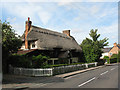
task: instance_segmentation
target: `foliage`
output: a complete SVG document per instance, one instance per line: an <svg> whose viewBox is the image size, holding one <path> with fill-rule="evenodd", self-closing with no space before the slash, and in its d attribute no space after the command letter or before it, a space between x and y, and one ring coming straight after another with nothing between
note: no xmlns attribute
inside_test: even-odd
<svg viewBox="0 0 120 90"><path fill-rule="evenodd" d="M7 54L8 55L12 53L17 52L17 50L21 47L22 43L22 42L18 36L17 38L17 34L16 34L14 29L12 29L12 26L7 22L3 22L2 25L2 47L3 53L5 53L5 58ZM2 55L4 56L4 54Z"/></svg>
<svg viewBox="0 0 120 90"><path fill-rule="evenodd" d="M82 63L77 63L65 64L61 64L49 65L48 64L43 67L44 68L50 68L63 66L73 65L84 64L86 63L80 62ZM89 64L89 63L88 62L88 64Z"/></svg>
<svg viewBox="0 0 120 90"><path fill-rule="evenodd" d="M109 58L112 59L116 58L117 60L118 55L116 54L114 54Z"/></svg>
<svg viewBox="0 0 120 90"><path fill-rule="evenodd" d="M10 56L8 61L9 63L10 64L14 67L19 67L28 68L32 67L31 62L31 61L27 56L23 55L20 55L14 54Z"/></svg>
<svg viewBox="0 0 120 90"><path fill-rule="evenodd" d="M40 68L46 66L47 63L45 62L47 61L49 57L41 55L41 54L37 56L33 56L29 57L26 55L20 55L14 54L10 56L9 60L9 64L10 64L15 67L19 67L28 68Z"/></svg>
<svg viewBox="0 0 120 90"><path fill-rule="evenodd" d="M109 57L108 56L104 56L104 58L102 59L107 60L107 63L109 63Z"/></svg>
<svg viewBox="0 0 120 90"><path fill-rule="evenodd" d="M120 54L113 54L110 58L110 63L114 63L118 62L118 55Z"/></svg>
<svg viewBox="0 0 120 90"><path fill-rule="evenodd" d="M102 53L102 50L101 50L103 47L108 45L108 41L107 43L108 38L105 38L101 40L98 40L98 39L100 36L100 34L97 34L98 29L97 31L97 29L94 30L92 29L89 34L91 38L92 39L87 38L83 40L82 44L80 45L82 48L84 54L85 60L85 62L89 62L88 63L97 61L97 63Z"/></svg>
<svg viewBox="0 0 120 90"><path fill-rule="evenodd" d="M9 23L5 21L6 22L1 23L3 22L0 23L2 27L1 29L2 31L1 30L2 34L2 58L3 62L2 60L3 67L1 68L3 68L3 72L6 73L7 71L8 65L8 61L6 60L8 60L10 55L13 53L17 52L17 50L21 47L22 43L23 42L19 39L21 38L16 36L18 35L16 34L14 29L12 29L12 27Z"/></svg>
<svg viewBox="0 0 120 90"><path fill-rule="evenodd" d="M46 65L47 65L47 61L49 58L50 57L44 56L40 54L40 55L37 56L33 56L32 59L32 65L34 68L38 68L43 67Z"/></svg>

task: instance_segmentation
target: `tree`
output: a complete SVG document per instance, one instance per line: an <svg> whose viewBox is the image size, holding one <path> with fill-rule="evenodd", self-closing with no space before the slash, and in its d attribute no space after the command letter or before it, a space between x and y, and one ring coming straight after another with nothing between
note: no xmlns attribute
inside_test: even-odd
<svg viewBox="0 0 120 90"><path fill-rule="evenodd" d="M7 61L10 55L13 53L17 52L17 50L21 47L22 43L23 42L19 39L21 38L16 36L18 35L16 34L14 29L12 29L12 27L9 23L5 21L6 22L1 23L2 25L2 58L3 62L2 60L3 68L4 70L2 71L6 70L6 69L8 62Z"/></svg>
<svg viewBox="0 0 120 90"><path fill-rule="evenodd" d="M102 53L102 49L103 47L108 45L108 41L107 43L108 38L105 38L101 40L98 40L98 39L100 36L100 34L97 34L98 29L97 31L97 29L94 30L92 29L89 34L91 38L92 39L87 38L83 40L82 44L80 45L82 48L84 54L85 60L85 62L89 62L87 63L92 62L98 61Z"/></svg>

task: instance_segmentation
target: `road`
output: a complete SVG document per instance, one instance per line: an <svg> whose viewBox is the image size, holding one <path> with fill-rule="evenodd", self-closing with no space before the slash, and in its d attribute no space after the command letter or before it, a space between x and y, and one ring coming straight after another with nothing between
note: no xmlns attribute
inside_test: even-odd
<svg viewBox="0 0 120 90"><path fill-rule="evenodd" d="M44 83L42 86L38 84L38 85L34 87L39 88L118 88L118 65L116 64L117 65L112 65L103 67L98 69L93 70L82 73L72 76L66 78L65 77L63 81L54 82Z"/></svg>

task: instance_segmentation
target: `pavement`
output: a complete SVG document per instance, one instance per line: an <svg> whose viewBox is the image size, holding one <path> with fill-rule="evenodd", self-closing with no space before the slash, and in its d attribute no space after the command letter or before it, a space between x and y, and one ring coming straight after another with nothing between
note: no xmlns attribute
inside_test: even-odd
<svg viewBox="0 0 120 90"><path fill-rule="evenodd" d="M113 64L111 65L107 65L109 66L105 65L91 68L86 69L73 72L62 74L50 77L29 77L25 76L11 75L4 75L3 77L3 81L2 88L17 88L15 89L20 88L78 88L83 86L85 85L81 85L84 84L85 84L87 83L85 81L89 80L87 81L89 82L95 80L99 78L101 81L101 83L103 83L104 88L105 87L110 87L113 85L109 86L110 85L106 86L105 86L103 82L102 82L102 80L104 81L110 79L111 79L112 83L114 81L115 81L114 84L116 84L112 87L117 87L116 82L118 81L116 67L117 69L117 64ZM108 71L109 68L111 72L112 71L113 71L115 72L111 74L113 78L112 79L110 77L108 78L101 77L104 79L101 80L101 78L98 74L102 73L103 72L104 72L103 75L109 72L105 72L106 69ZM94 86L99 87L96 85L91 86L93 85L89 86L86 86L88 89L88 87L92 87ZM111 70L112 68L114 69L115 67L115 70ZM82 83L83 84L79 84L81 83ZM102 76L101 74L100 76ZM90 78L91 76L91 80ZM106 82L107 84L107 81ZM85 83L83 83L84 82L85 82Z"/></svg>

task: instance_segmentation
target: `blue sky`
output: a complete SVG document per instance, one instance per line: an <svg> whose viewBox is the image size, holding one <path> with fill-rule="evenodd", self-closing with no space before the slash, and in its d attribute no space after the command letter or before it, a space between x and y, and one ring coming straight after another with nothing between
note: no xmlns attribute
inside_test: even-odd
<svg viewBox="0 0 120 90"><path fill-rule="evenodd" d="M22 35L25 29L25 22L29 16L31 20L33 25L49 29L55 31L61 32L64 30L71 30L71 35L76 39L79 44L87 37L89 38L89 33L91 29L98 29L98 33L102 34L101 35L100 39L102 39L105 37L109 38L109 46L113 46L114 41L115 42L118 42L118 3L116 2L92 2L92 0L90 0L87 2L74 2L71 0L70 1L72 2L64 2L63 0L60 2L37 2L39 1L32 2L25 0L27 1L19 2L15 2L14 0L10 2L4 1L3 0L2 5L0 5L0 11L2 12L1 17L3 18L0 18L3 21L7 20L13 27L19 35ZM117 0L113 0L115 1Z"/></svg>

